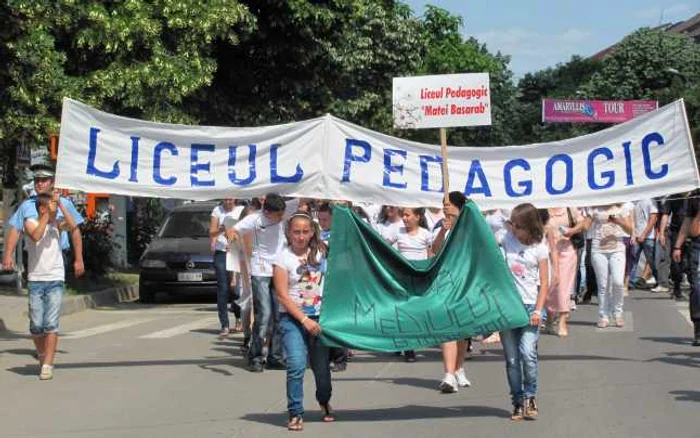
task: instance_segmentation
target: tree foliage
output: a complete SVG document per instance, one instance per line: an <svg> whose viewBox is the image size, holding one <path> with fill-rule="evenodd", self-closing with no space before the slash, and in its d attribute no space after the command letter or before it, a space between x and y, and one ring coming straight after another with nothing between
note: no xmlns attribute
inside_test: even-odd
<svg viewBox="0 0 700 438"><path fill-rule="evenodd" d="M195 0L161 0L150 2L137 1L9 0L0 7L0 17L6 25L0 33L0 45L6 65L1 77L3 94L0 103L0 141L5 152L22 143L36 147L46 144L49 132L57 132L63 96L79 99L107 111L152 120L177 122L192 121L192 117L182 105L183 98L211 83L217 64L212 54L212 44L218 40L235 44L241 36L251 32L254 26L254 17L245 6L234 0L211 0L205 8Z"/></svg>
<svg viewBox="0 0 700 438"><path fill-rule="evenodd" d="M316 117L330 112L339 117L377 129L386 129L390 124L391 78L397 75L410 74L415 71L423 51L419 21L412 17L408 7L393 1L356 0L340 2L316 2L301 0L282 2L271 0L248 0L244 2L256 16L258 29L235 45L224 42L218 43L216 51L219 66L213 85L202 91L196 100L197 112L204 123L235 126L280 123Z"/></svg>

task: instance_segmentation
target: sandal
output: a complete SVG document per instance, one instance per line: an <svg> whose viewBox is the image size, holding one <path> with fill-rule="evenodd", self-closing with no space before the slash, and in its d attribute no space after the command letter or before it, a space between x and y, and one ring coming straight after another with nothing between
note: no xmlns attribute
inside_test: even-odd
<svg viewBox="0 0 700 438"><path fill-rule="evenodd" d="M323 411L322 421L326 423L335 422L335 417L332 412L330 405L331 404L325 403L327 404L320 404L320 406Z"/></svg>
<svg viewBox="0 0 700 438"><path fill-rule="evenodd" d="M295 416L291 416L289 421L287 425L287 429L290 431L302 431L303 429L303 417L299 415Z"/></svg>

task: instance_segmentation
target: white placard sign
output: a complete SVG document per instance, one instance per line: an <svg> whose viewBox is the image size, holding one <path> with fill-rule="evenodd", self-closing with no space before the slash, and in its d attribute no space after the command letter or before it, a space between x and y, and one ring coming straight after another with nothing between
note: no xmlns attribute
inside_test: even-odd
<svg viewBox="0 0 700 438"><path fill-rule="evenodd" d="M203 200L233 197L249 198L275 192L285 196L344 200L403 206L440 206L443 198L440 148L435 146L413 142L375 132L329 115L310 120L280 125L245 128L176 125L143 121L108 114L67 98L63 105L56 183L57 187L97 193ZM679 100L655 111L590 135L550 143L497 147L456 147L449 150L449 188L462 192L484 208L509 208L528 201L539 207L580 206L615 203L687 191L700 186L693 145L683 103Z"/></svg>
<svg viewBox="0 0 700 438"><path fill-rule="evenodd" d="M491 115L489 77L488 73L470 73L466 74L436 75L393 78L393 105L394 127L401 129L441 128L455 127L491 125Z"/></svg>

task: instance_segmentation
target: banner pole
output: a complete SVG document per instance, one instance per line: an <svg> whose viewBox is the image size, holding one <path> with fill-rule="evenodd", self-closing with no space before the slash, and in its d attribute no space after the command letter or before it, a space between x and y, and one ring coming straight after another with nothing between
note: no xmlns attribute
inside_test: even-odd
<svg viewBox="0 0 700 438"><path fill-rule="evenodd" d="M447 161L448 157L447 150L447 132L446 128L440 128L441 149L442 161L443 189L444 187L444 202L448 202L449 188L449 182L448 165Z"/></svg>

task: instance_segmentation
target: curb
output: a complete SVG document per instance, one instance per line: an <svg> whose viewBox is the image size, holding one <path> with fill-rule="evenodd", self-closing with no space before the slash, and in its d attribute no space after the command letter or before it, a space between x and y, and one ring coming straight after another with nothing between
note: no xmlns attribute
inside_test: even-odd
<svg viewBox="0 0 700 438"><path fill-rule="evenodd" d="M62 304L61 315L67 315L93 308L138 300L139 296L139 288L137 283L133 285L113 288L83 295L64 295ZM25 327L28 322L28 316L26 302L26 296L24 296L22 305L18 306L14 309L10 308L5 315L5 320L0 315L0 332L14 330L18 327Z"/></svg>
<svg viewBox="0 0 700 438"><path fill-rule="evenodd" d="M65 297L62 304L61 315L67 315L79 312L84 310L98 307L108 305L134 301L139 298L139 291L138 284L125 286L109 289L102 291L84 295Z"/></svg>

